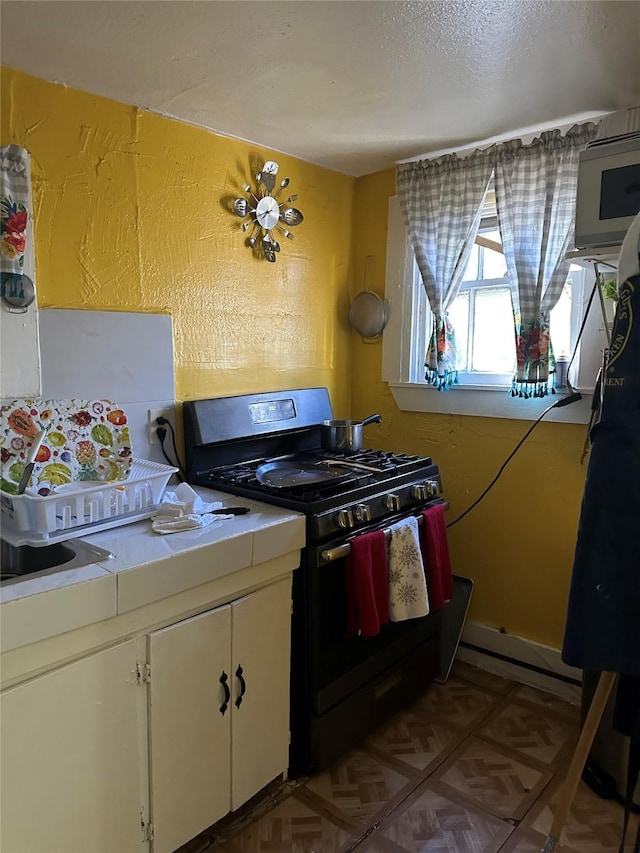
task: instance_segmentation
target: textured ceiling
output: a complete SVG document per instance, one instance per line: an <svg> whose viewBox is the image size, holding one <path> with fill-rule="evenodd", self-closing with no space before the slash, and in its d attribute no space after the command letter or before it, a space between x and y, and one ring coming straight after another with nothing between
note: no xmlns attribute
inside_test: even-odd
<svg viewBox="0 0 640 853"><path fill-rule="evenodd" d="M611 0L447 0L410 2L367 0L321 0L259 1L125 0L1 0L1 63L40 77L185 120L221 133L248 140L326 167L357 176L391 166L396 161L492 139L640 104L640 3Z"/></svg>

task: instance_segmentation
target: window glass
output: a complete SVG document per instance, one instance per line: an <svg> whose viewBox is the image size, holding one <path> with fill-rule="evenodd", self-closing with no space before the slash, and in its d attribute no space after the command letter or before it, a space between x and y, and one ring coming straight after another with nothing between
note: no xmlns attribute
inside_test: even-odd
<svg viewBox="0 0 640 853"><path fill-rule="evenodd" d="M479 245L474 245L463 277L463 281L467 281L476 280L479 275Z"/></svg>
<svg viewBox="0 0 640 853"><path fill-rule="evenodd" d="M504 278L507 273L506 261L503 253L487 248L482 249L483 261L483 268L482 279L491 279ZM481 236L500 244L501 240L499 232L495 229L490 231L481 231Z"/></svg>
<svg viewBox="0 0 640 853"><path fill-rule="evenodd" d="M563 355L568 357L571 352L571 339L572 288L571 271L570 276L564 286L562 294L558 302L551 312L550 319L550 332L554 355L557 356ZM576 271L580 272L579 267L571 266L574 276Z"/></svg>
<svg viewBox="0 0 640 853"><path fill-rule="evenodd" d="M494 373L504 373L513 371L515 360L514 331L510 287L483 287L474 289L473 345L472 349L471 370L476 371Z"/></svg>
<svg viewBox="0 0 640 853"><path fill-rule="evenodd" d="M469 307L470 297L469 290L458 294L450 308L448 314L451 322L455 331L458 354L458 369L465 372L468 368L467 363L467 358L469 337L468 333L469 321Z"/></svg>

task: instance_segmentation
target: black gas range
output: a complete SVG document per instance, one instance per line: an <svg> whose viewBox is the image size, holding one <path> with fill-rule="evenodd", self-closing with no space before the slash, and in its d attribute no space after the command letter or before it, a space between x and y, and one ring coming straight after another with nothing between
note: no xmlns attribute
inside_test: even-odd
<svg viewBox="0 0 640 853"><path fill-rule="evenodd" d="M379 450L364 449L352 454L336 454L321 449L321 421L331 419L332 413L327 388L317 388L268 394L261 394L186 402L184 408L185 434L188 478L190 482L303 512L308 516L308 535L318 540L334 534L347 532L421 504L442 492L439 471L431 458Z"/></svg>
<svg viewBox="0 0 640 853"><path fill-rule="evenodd" d="M292 743L290 774L296 776L326 767L374 727L417 695L438 675L440 614L384 625L378 636L363 638L346 631L345 555L354 536L385 527L442 499L439 467L428 457L368 449L344 456L322 450L321 423L334 417L326 387L186 402L184 406L185 445L188 482L302 512L306 519L306 543L293 585L291 708Z"/></svg>

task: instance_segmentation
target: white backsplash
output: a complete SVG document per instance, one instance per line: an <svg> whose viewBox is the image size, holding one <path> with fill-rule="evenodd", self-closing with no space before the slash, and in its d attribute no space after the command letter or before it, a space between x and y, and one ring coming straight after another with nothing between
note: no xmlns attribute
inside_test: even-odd
<svg viewBox="0 0 640 853"><path fill-rule="evenodd" d="M175 393L172 318L168 315L156 314L65 309L41 309L40 314L40 345L42 364L42 397L60 399L76 398L97 399L107 398L122 405L128 417L134 457L166 463L159 444L149 444L148 427L148 410L165 408L175 412ZM172 458L171 436L169 432L165 447Z"/></svg>

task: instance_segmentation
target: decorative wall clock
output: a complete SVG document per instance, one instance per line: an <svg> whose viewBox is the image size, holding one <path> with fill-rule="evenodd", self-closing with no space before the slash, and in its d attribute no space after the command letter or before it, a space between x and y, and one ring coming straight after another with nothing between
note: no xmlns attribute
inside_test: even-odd
<svg viewBox="0 0 640 853"><path fill-rule="evenodd" d="M249 194L250 198L237 198L232 205L236 215L245 220L249 216L249 221L242 224L242 231L249 231L248 245L253 249L260 240L261 253L265 260L274 263L281 247L277 239L277 231L281 231L287 239L293 239L294 235L284 226L293 227L298 225L305 219L299 209L289 206L297 199L297 195L292 195L282 202L277 201L281 192L289 186L289 178L283 179L276 190L276 178L279 167L275 161L267 161L260 172L256 174L257 187L255 193L247 183L243 185L244 191Z"/></svg>

